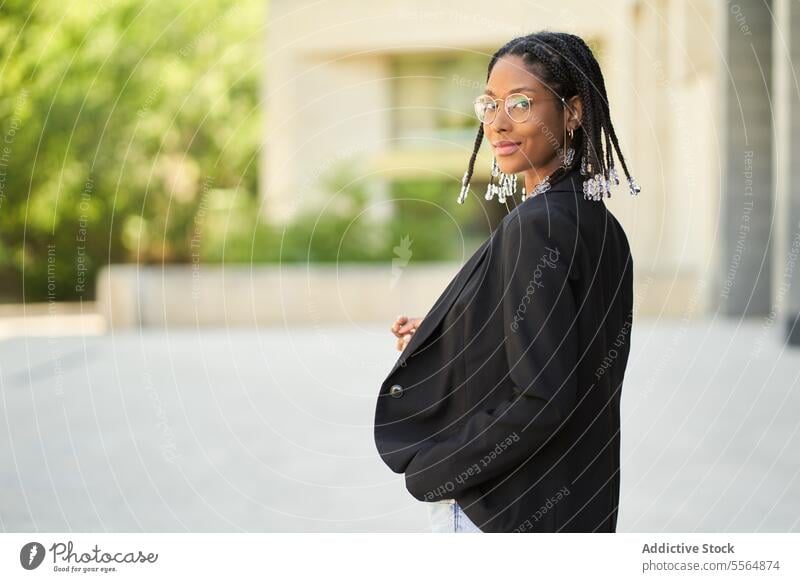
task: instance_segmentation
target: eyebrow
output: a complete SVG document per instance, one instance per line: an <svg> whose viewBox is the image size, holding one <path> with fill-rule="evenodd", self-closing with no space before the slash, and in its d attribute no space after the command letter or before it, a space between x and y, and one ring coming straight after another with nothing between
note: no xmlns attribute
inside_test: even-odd
<svg viewBox="0 0 800 582"><path fill-rule="evenodd" d="M537 91L533 88L529 87L519 87L509 90L509 94L522 90L526 90L534 93ZM486 89L485 87L485 92L490 95L496 95L488 87Z"/></svg>

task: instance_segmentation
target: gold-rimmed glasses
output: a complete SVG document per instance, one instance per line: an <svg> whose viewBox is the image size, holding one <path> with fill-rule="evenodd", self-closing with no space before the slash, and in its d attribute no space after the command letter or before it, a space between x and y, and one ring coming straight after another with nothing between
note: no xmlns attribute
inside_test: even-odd
<svg viewBox="0 0 800 582"><path fill-rule="evenodd" d="M535 103L541 101L545 101L557 99L561 101L561 97L540 98L536 99L520 93L513 93L503 99L497 98L493 98L486 94L477 97L474 101L474 110L479 120L484 123L490 123L495 119L497 112L497 101L504 101L504 107L510 119L516 123L523 123L529 120Z"/></svg>

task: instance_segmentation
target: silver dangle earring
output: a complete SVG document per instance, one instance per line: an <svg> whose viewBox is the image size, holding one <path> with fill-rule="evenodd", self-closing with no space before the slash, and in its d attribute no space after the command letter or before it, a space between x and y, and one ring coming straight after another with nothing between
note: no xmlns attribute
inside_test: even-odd
<svg viewBox="0 0 800 582"><path fill-rule="evenodd" d="M562 150L564 153L562 161L562 167L566 170L570 168L574 160L575 151L571 144L574 143L574 130L572 129L567 130L565 126L564 131L564 136ZM561 98L562 105L565 109L567 106L566 101L562 96ZM569 144L564 151L563 149L567 142L567 133L569 136Z"/></svg>
<svg viewBox="0 0 800 582"><path fill-rule="evenodd" d="M486 189L485 198L487 200L491 200L496 192L498 188L494 183L495 178L500 174L499 167L495 157L493 157L492 160L490 175L490 179Z"/></svg>
<svg viewBox="0 0 800 582"><path fill-rule="evenodd" d="M574 160L575 150L571 146L567 148L563 162L563 166L565 169L572 166Z"/></svg>
<svg viewBox="0 0 800 582"><path fill-rule="evenodd" d="M486 200L491 200L496 192L498 188L494 183L495 178L499 175L500 171L495 157L493 157L491 166L490 179L484 196Z"/></svg>
<svg viewBox="0 0 800 582"><path fill-rule="evenodd" d="M501 173L501 185L498 194L498 202L502 204L506 204L506 199L512 197L516 188L517 179L517 175L515 174L508 175L508 174Z"/></svg>
<svg viewBox="0 0 800 582"><path fill-rule="evenodd" d="M602 176L598 173L592 175L592 165L587 160L584 155L581 174L591 176L583 182L583 191L585 199L595 201L602 200L604 192L605 183L601 181Z"/></svg>
<svg viewBox="0 0 800 582"><path fill-rule="evenodd" d="M512 197L516 188L517 178L516 174L506 174L500 171L499 166L496 160L493 156L491 168L491 179L487 187L485 195L485 200L490 200L496 195L499 203L504 204L507 198ZM493 184L492 181L499 176L499 184Z"/></svg>
<svg viewBox="0 0 800 582"><path fill-rule="evenodd" d="M562 163L563 168L566 169L570 168L573 164L575 152L574 148L570 145L566 149ZM570 144L573 142L574 130L569 129Z"/></svg>

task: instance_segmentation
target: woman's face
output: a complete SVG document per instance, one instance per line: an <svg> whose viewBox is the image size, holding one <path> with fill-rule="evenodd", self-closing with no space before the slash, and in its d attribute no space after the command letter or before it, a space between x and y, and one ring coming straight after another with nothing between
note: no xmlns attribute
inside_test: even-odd
<svg viewBox="0 0 800 582"><path fill-rule="evenodd" d="M503 102L498 101L496 114L491 122L484 122L484 133L491 144L500 170L507 174L520 173L530 169L543 170L561 163L561 158L557 156L563 146L565 130L574 129L577 125L572 118L565 126L565 114L569 112L560 106L560 99L530 72L522 57L514 55L505 55L495 63L486 85L486 92L490 97L502 99L513 93L519 93L532 98L530 116L526 122L518 123L511 120L505 110ZM502 142L512 142L517 146L499 147ZM575 97L567 104L574 104Z"/></svg>

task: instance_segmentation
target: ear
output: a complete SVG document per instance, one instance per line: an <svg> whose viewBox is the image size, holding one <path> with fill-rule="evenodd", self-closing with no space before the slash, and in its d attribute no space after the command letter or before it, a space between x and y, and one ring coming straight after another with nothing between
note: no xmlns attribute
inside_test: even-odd
<svg viewBox="0 0 800 582"><path fill-rule="evenodd" d="M581 125L583 114L583 105L581 97L579 95L575 95L567 101L566 116L565 120L567 129L575 130Z"/></svg>

